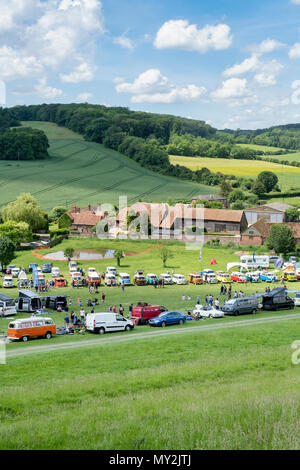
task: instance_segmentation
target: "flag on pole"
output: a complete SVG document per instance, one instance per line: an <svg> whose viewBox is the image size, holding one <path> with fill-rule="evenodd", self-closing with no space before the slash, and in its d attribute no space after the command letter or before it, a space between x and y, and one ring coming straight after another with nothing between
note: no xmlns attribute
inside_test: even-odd
<svg viewBox="0 0 300 470"><path fill-rule="evenodd" d="M253 262L255 262L256 261L255 256L255 250L253 247Z"/></svg>
<svg viewBox="0 0 300 470"><path fill-rule="evenodd" d="M200 249L200 254L199 259L200 263L202 260L202 249Z"/></svg>

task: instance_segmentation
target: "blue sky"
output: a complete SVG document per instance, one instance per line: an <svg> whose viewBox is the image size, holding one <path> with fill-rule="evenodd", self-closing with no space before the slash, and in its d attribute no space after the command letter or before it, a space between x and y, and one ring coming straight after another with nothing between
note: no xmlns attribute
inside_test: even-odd
<svg viewBox="0 0 300 470"><path fill-rule="evenodd" d="M300 121L300 0L252 0L248 2L240 0L160 0L57 0L0 0L0 80L6 84L6 105L60 102L88 102L110 106L126 106L136 110L174 114L204 120L219 128L255 128Z"/></svg>

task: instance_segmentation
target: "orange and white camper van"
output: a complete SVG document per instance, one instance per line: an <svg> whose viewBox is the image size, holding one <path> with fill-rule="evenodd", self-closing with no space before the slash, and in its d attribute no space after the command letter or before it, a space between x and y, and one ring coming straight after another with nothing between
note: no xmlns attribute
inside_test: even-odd
<svg viewBox="0 0 300 470"><path fill-rule="evenodd" d="M47 339L51 339L53 334L56 334L56 326L52 318L31 317L26 319L17 319L11 322L8 327L8 339L13 340L17 340L21 341L26 342L31 338L43 337Z"/></svg>

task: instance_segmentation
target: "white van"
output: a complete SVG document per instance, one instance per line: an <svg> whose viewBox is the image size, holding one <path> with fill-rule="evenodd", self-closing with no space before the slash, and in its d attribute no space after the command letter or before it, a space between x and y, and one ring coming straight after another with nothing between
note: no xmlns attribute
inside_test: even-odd
<svg viewBox="0 0 300 470"><path fill-rule="evenodd" d="M11 268L11 273L12 277L16 278L18 277L20 272L20 268L16 267L12 269Z"/></svg>
<svg viewBox="0 0 300 470"><path fill-rule="evenodd" d="M3 283L3 288L12 288L13 286L13 280L12 276L4 276Z"/></svg>
<svg viewBox="0 0 300 470"><path fill-rule="evenodd" d="M108 286L112 287L113 286L117 286L117 280L115 276L111 274L106 274L105 277L105 285Z"/></svg>
<svg viewBox="0 0 300 470"><path fill-rule="evenodd" d="M127 273L120 273L119 276L119 284L122 285L122 284L125 285L131 285L131 279L129 274Z"/></svg>
<svg viewBox="0 0 300 470"><path fill-rule="evenodd" d="M173 284L173 281L171 275L169 274L162 273L160 276L160 280L163 280L164 284L165 285L169 285Z"/></svg>
<svg viewBox="0 0 300 470"><path fill-rule="evenodd" d="M256 254L253 258L253 255L244 255L246 256L241 256L240 259L241 263L245 264L249 268L255 268L260 267L265 268L269 268L270 265L269 256L256 256Z"/></svg>
<svg viewBox="0 0 300 470"><path fill-rule="evenodd" d="M117 269L114 267L107 267L106 272L107 274L111 274L115 276L117 276Z"/></svg>
<svg viewBox="0 0 300 470"><path fill-rule="evenodd" d="M77 270L77 262L75 261L70 261L69 264L69 270L70 270L74 268Z"/></svg>
<svg viewBox="0 0 300 470"><path fill-rule="evenodd" d="M3 294L0 294L0 316L6 317L7 316L16 315L17 313L15 300Z"/></svg>
<svg viewBox="0 0 300 470"><path fill-rule="evenodd" d="M99 334L105 334L106 332L123 331L129 331L133 329L134 325L132 321L125 318L121 315L116 313L97 313L93 314L88 314L86 317L86 330Z"/></svg>
<svg viewBox="0 0 300 470"><path fill-rule="evenodd" d="M53 278L58 277L60 277L60 268L56 267L54 267L51 269L51 273Z"/></svg>
<svg viewBox="0 0 300 470"><path fill-rule="evenodd" d="M187 281L184 275L178 274L174 274L172 279L174 283L175 284L179 285L183 285L187 284Z"/></svg>

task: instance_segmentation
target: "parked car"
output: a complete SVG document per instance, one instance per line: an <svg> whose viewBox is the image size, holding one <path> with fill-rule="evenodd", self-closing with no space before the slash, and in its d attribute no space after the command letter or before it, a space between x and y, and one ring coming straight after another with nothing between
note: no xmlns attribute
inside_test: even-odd
<svg viewBox="0 0 300 470"><path fill-rule="evenodd" d="M294 309L295 305L293 300L288 296L285 287L280 287L272 290L271 292L263 294L262 301L263 306L263 310L269 310L274 311L286 309Z"/></svg>
<svg viewBox="0 0 300 470"><path fill-rule="evenodd" d="M131 284L131 279L129 274L127 273L120 273L119 276L119 284L121 285L130 286Z"/></svg>
<svg viewBox="0 0 300 470"><path fill-rule="evenodd" d="M231 276L231 280L238 283L245 283L247 282L247 278L246 275L240 272L232 272Z"/></svg>
<svg viewBox="0 0 300 470"><path fill-rule="evenodd" d="M6 317L7 316L16 315L16 313L17 313L15 300L3 294L0 294L0 316Z"/></svg>
<svg viewBox="0 0 300 470"><path fill-rule="evenodd" d="M169 310L165 307L161 305L151 305L145 304L141 305L141 304L132 309L131 317L134 322L137 326L139 324L141 325L146 324L150 321L149 320L156 317L160 314Z"/></svg>
<svg viewBox="0 0 300 470"><path fill-rule="evenodd" d="M114 313L97 313L93 314L88 314L86 317L86 329L94 333L101 334L105 334L106 332L123 331L129 331L133 329L134 325L132 321L125 318L122 315Z"/></svg>
<svg viewBox="0 0 300 470"><path fill-rule="evenodd" d="M295 306L300 307L300 292L299 292L297 293L296 294L294 300L294 302Z"/></svg>
<svg viewBox="0 0 300 470"><path fill-rule="evenodd" d="M77 267L77 262L72 260L72 261L69 262L69 270L73 269L74 267L77 271L78 268Z"/></svg>
<svg viewBox="0 0 300 470"><path fill-rule="evenodd" d="M108 274L108 272L105 276L105 285L108 286L112 287L113 286L117 286L117 280L115 276L111 274Z"/></svg>
<svg viewBox="0 0 300 470"><path fill-rule="evenodd" d="M181 325L185 323L186 319L186 316L182 313L177 312L173 311L170 311L162 313L160 315L154 318L150 319L148 324L151 326L156 327L164 327L168 325L177 324Z"/></svg>
<svg viewBox="0 0 300 470"><path fill-rule="evenodd" d="M78 286L82 286L83 282L82 284L82 277L80 272L75 272L72 274L71 281L74 286L80 285Z"/></svg>
<svg viewBox="0 0 300 470"><path fill-rule="evenodd" d="M20 272L20 268L16 267L11 269L11 274L13 278L17 278L18 277Z"/></svg>
<svg viewBox="0 0 300 470"><path fill-rule="evenodd" d="M196 305L194 311L193 309L193 314L196 315L200 315L201 317L210 318L220 318L224 317L224 312L221 310L217 310L216 308L209 306Z"/></svg>
<svg viewBox="0 0 300 470"><path fill-rule="evenodd" d="M52 267L53 266L51 262L48 262L44 264L42 270L43 273L51 273Z"/></svg>
<svg viewBox="0 0 300 470"><path fill-rule="evenodd" d="M52 318L30 317L32 318L17 319L10 323L8 327L8 339L13 340L17 340L21 341L26 342L31 338L43 337L47 339L51 339L54 333L56 335L56 326Z"/></svg>
<svg viewBox="0 0 300 470"><path fill-rule="evenodd" d="M53 278L59 277L60 275L60 268L56 267L52 267L51 272Z"/></svg>
<svg viewBox="0 0 300 470"><path fill-rule="evenodd" d="M138 271L137 270L134 276L134 284L138 286L145 286L147 282L145 277L144 275L144 271L142 270Z"/></svg>
<svg viewBox="0 0 300 470"><path fill-rule="evenodd" d="M289 262L293 264L293 265L297 263L297 257L296 256L292 256L289 258Z"/></svg>
<svg viewBox="0 0 300 470"><path fill-rule="evenodd" d="M164 273L160 275L160 280L163 281L164 285L169 285L173 284L173 282L172 278L170 274L166 274Z"/></svg>
<svg viewBox="0 0 300 470"><path fill-rule="evenodd" d="M183 285L187 284L187 281L185 276L181 274L174 274L172 278L173 283L179 285Z"/></svg>
<svg viewBox="0 0 300 470"><path fill-rule="evenodd" d="M247 280L253 283L261 282L260 281L260 273L258 272L247 272L246 275Z"/></svg>
<svg viewBox="0 0 300 470"><path fill-rule="evenodd" d="M106 272L108 274L114 274L112 275L117 276L117 269L114 267L107 267Z"/></svg>
<svg viewBox="0 0 300 470"><path fill-rule="evenodd" d="M204 282L208 283L209 284L214 284L218 283L218 280L216 275L213 270L205 269L202 274Z"/></svg>
<svg viewBox="0 0 300 470"><path fill-rule="evenodd" d="M198 273L190 273L188 276L188 282L193 284L196 285L200 285L204 283L204 281L202 275Z"/></svg>
<svg viewBox="0 0 300 470"><path fill-rule="evenodd" d="M57 288L61 288L66 287L66 282L64 278L65 277L58 277L54 279L55 287Z"/></svg>
<svg viewBox="0 0 300 470"><path fill-rule="evenodd" d="M95 274L96 273L97 275L97 270L93 267L89 267L88 270L88 275L93 274Z"/></svg>
<svg viewBox="0 0 300 470"><path fill-rule="evenodd" d="M232 282L230 274L226 272L220 271L218 271L217 274L217 279L219 282L226 283L230 283Z"/></svg>
<svg viewBox="0 0 300 470"><path fill-rule="evenodd" d="M278 261L280 257L278 256L270 256L269 258L269 262L270 264L274 264Z"/></svg>
<svg viewBox="0 0 300 470"><path fill-rule="evenodd" d="M159 280L156 274L150 273L149 272L146 276L146 281L148 285L153 285L154 283L158 284Z"/></svg>
<svg viewBox="0 0 300 470"><path fill-rule="evenodd" d="M14 265L10 265L6 270L6 274L11 274L13 269L17 267Z"/></svg>
<svg viewBox="0 0 300 470"><path fill-rule="evenodd" d="M222 306L222 311L227 315L234 315L236 316L242 314L248 314L252 313L253 314L257 313L259 306L259 302L258 298L253 296L253 297L236 298L226 301L223 307Z"/></svg>
<svg viewBox="0 0 300 470"><path fill-rule="evenodd" d="M273 271L274 272L263 271L265 272L261 272L260 277L261 280L269 283L273 282L277 282L279 280L277 274Z"/></svg>
<svg viewBox="0 0 300 470"><path fill-rule="evenodd" d="M29 290L20 290L19 293L19 297L17 303L17 310L20 312L35 312L41 309L42 305L40 297L34 292L33 292Z"/></svg>
<svg viewBox="0 0 300 470"><path fill-rule="evenodd" d="M96 272L90 272L90 274L88 276L88 284L91 285L97 285L97 286L101 285L101 279L98 273Z"/></svg>
<svg viewBox="0 0 300 470"><path fill-rule="evenodd" d="M297 281L297 276L295 271L294 271L289 270L282 273L283 279L284 281L293 282Z"/></svg>
<svg viewBox="0 0 300 470"><path fill-rule="evenodd" d="M76 272L77 274L78 270L77 266L76 266L69 268L69 276L72 277Z"/></svg>
<svg viewBox="0 0 300 470"><path fill-rule="evenodd" d="M4 275L3 284L3 288L12 288L13 286L13 280L12 276L6 275L5 277Z"/></svg>

